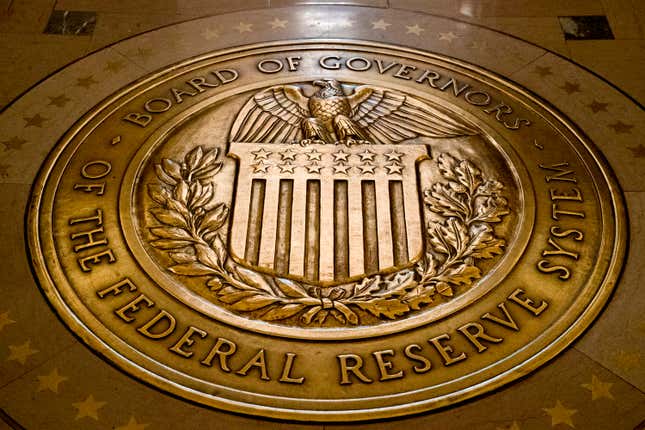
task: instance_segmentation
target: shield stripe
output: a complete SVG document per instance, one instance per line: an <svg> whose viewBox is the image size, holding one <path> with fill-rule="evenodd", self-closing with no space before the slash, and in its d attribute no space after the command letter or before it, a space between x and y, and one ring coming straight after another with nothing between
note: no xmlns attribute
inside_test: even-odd
<svg viewBox="0 0 645 430"><path fill-rule="evenodd" d="M375 181L376 189L376 201L377 229L379 240L379 269L390 267L394 265L394 256L393 251L394 247L392 239L392 227L390 213L390 203L388 179L383 177L377 177Z"/></svg>
<svg viewBox="0 0 645 430"><path fill-rule="evenodd" d="M405 261L407 262L411 259L415 259L422 252L423 246L423 237L421 221L421 212L419 196L415 172L410 171L403 180L403 198L406 217L405 216L406 226L408 254Z"/></svg>
<svg viewBox="0 0 645 430"><path fill-rule="evenodd" d="M291 228L291 237L289 265L289 273L298 276L304 276L306 260L305 254L306 242L306 233L307 195L308 195L306 179L300 177L294 178L292 207Z"/></svg>
<svg viewBox="0 0 645 430"><path fill-rule="evenodd" d="M390 207L392 226L393 254L394 258L394 264L397 266L403 265L408 262L408 241L406 229L404 199L402 181L390 181L389 185L390 197Z"/></svg>
<svg viewBox="0 0 645 430"><path fill-rule="evenodd" d="M285 275L289 273L289 263L291 239L291 220L293 192L293 180L288 179L280 180L279 188L276 234L274 269L277 273Z"/></svg>
<svg viewBox="0 0 645 430"><path fill-rule="evenodd" d="M321 185L320 181L316 180L307 180L306 207L305 235L304 266L305 278L314 281L319 279L320 239L320 221L321 201L320 197Z"/></svg>
<svg viewBox="0 0 645 430"><path fill-rule="evenodd" d="M269 269L273 269L273 265L275 258L276 230L278 207L278 200L280 179L275 177L269 177L266 181L266 185L264 205L264 217L262 224L258 265L263 268Z"/></svg>
<svg viewBox="0 0 645 430"><path fill-rule="evenodd" d="M348 230L349 262L349 276L357 276L364 273L364 250L363 227L363 219L364 215L361 195L362 193L362 181L358 178L350 178L348 185L348 196L349 226Z"/></svg>
<svg viewBox="0 0 645 430"><path fill-rule="evenodd" d="M364 273L369 274L378 271L379 267L378 257L379 249L378 243L379 241L377 226L376 198L376 191L375 182L371 180L362 181L362 197L363 219L363 237L364 259Z"/></svg>
<svg viewBox="0 0 645 430"><path fill-rule="evenodd" d="M251 202L252 186L252 181L250 175L237 177L235 204L232 215L233 219L229 242L233 253L237 256L245 256L245 248L247 241L248 225L249 219L248 219Z"/></svg>
<svg viewBox="0 0 645 430"><path fill-rule="evenodd" d="M244 254L246 260L253 264L257 264L260 248L260 237L263 221L263 212L265 196L265 180L254 179L251 186L248 222L246 236L246 246Z"/></svg>
<svg viewBox="0 0 645 430"><path fill-rule="evenodd" d="M334 268L334 279L337 280L349 277L349 228L348 205L348 182L344 180L334 181Z"/></svg>
<svg viewBox="0 0 645 430"><path fill-rule="evenodd" d="M334 226L334 180L330 176L321 178L320 200L321 204L320 213L320 225L321 239L319 242L319 279L324 280L330 280L334 279L334 242L333 238ZM333 235L330 237L327 235Z"/></svg>

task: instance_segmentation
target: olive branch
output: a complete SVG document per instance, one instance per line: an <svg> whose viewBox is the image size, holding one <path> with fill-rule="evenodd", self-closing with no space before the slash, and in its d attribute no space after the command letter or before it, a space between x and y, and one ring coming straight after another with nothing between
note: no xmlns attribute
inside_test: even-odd
<svg viewBox="0 0 645 430"><path fill-rule="evenodd" d="M441 219L426 224L426 252L424 258L414 266L388 275L373 275L356 282L330 287L323 287L282 277L261 273L238 264L228 255L222 230L226 224L230 208L225 204L215 202L215 177L222 168L218 149L205 150L199 145L187 153L181 162L165 159L154 167L159 183L149 185L148 193L157 206L148 211L161 225L148 228L154 238L149 245L166 252L173 261L168 270L178 275L207 278L206 284L219 301L232 311L247 314L266 321L283 321L297 316L301 324L324 323L331 315L339 324L360 324L359 309L381 319L395 319L429 305L439 298L451 298L456 288L467 288L483 275L475 264L477 260L493 258L503 252L504 241L496 237L490 224L500 222L508 212L507 201L500 195L503 185L495 180L483 180L481 171L468 160L458 161L445 153L438 157L439 171L446 181L434 185L423 193L426 208Z"/></svg>

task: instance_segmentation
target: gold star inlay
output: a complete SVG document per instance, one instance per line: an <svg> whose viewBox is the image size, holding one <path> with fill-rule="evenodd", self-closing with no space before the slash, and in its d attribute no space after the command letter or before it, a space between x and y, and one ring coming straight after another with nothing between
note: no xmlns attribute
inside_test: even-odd
<svg viewBox="0 0 645 430"><path fill-rule="evenodd" d="M0 331L1 331L7 326L16 322L10 318L9 315L10 311L6 311L2 313L0 313Z"/></svg>
<svg viewBox="0 0 645 430"><path fill-rule="evenodd" d="M47 118L43 117L39 114L35 114L34 116L30 117L23 117L23 118L26 122L25 127L29 127L32 126L36 127L41 128L44 122L48 120Z"/></svg>
<svg viewBox="0 0 645 430"><path fill-rule="evenodd" d="M591 103L586 106L589 107L592 111L594 113L602 112L606 112L607 111L608 103L602 103L595 100L594 99Z"/></svg>
<svg viewBox="0 0 645 430"><path fill-rule="evenodd" d="M424 29L417 24L415 24L411 26L406 26L406 34L414 34L418 36L420 36Z"/></svg>
<svg viewBox="0 0 645 430"><path fill-rule="evenodd" d="M560 88L566 92L567 94L571 94L582 91L580 90L580 86L578 83L568 82L570 81L565 81L565 83Z"/></svg>
<svg viewBox="0 0 645 430"><path fill-rule="evenodd" d="M95 400L91 393L86 399L80 402L72 403L72 407L73 405L78 411L75 420L77 420L85 417L89 417L98 420L98 410L107 404L107 402L99 401Z"/></svg>
<svg viewBox="0 0 645 430"><path fill-rule="evenodd" d="M148 60L152 54L152 50L148 48L138 48L136 52L134 52L133 56L135 56L139 58L144 61L144 62Z"/></svg>
<svg viewBox="0 0 645 430"><path fill-rule="evenodd" d="M104 68L104 70L109 72L112 73L116 73L123 69L125 67L125 63L122 61L109 61Z"/></svg>
<svg viewBox="0 0 645 430"><path fill-rule="evenodd" d="M619 350L613 355L613 360L620 369L625 371L637 368L640 366L641 361L639 352L630 352L623 350Z"/></svg>
<svg viewBox="0 0 645 430"><path fill-rule="evenodd" d="M513 421L511 425L507 427L497 427L496 430L522 430L517 422L518 421Z"/></svg>
<svg viewBox="0 0 645 430"><path fill-rule="evenodd" d="M277 17L268 23L270 25L272 29L276 29L280 28L285 29L287 28L288 20L281 20Z"/></svg>
<svg viewBox="0 0 645 430"><path fill-rule="evenodd" d="M252 29L253 24L242 22L240 22L237 26L233 27L236 30L240 33L250 32L254 31Z"/></svg>
<svg viewBox="0 0 645 430"><path fill-rule="evenodd" d="M217 39L220 35L218 31L214 29L208 28L201 33L201 35L204 39L209 40Z"/></svg>
<svg viewBox="0 0 645 430"><path fill-rule="evenodd" d="M631 151L632 151L634 157L637 158L645 158L645 145L641 144L639 144L639 145L627 148Z"/></svg>
<svg viewBox="0 0 645 430"><path fill-rule="evenodd" d="M59 107L64 107L71 99L66 96L66 95L62 94L61 95L54 97L49 97L50 101L47 105Z"/></svg>
<svg viewBox="0 0 645 430"><path fill-rule="evenodd" d="M536 73L543 77L553 74L551 70L551 67L545 66L546 67L539 66L535 66L534 71L534 73Z"/></svg>
<svg viewBox="0 0 645 430"><path fill-rule="evenodd" d="M571 417L578 411L574 409L569 409L564 406L558 399L555 405L553 408L542 408L551 418L551 422L552 428L559 424L565 424L571 427L575 427Z"/></svg>
<svg viewBox="0 0 645 430"><path fill-rule="evenodd" d="M448 43L452 43L453 40L459 38L459 36L454 33L451 30L450 32L444 33L439 33L439 40L447 41Z"/></svg>
<svg viewBox="0 0 645 430"><path fill-rule="evenodd" d="M31 341L27 339L23 344L19 345L9 345L10 353L6 361L18 361L22 366L26 364L28 358L32 355L37 354L38 350L31 348Z"/></svg>
<svg viewBox="0 0 645 430"><path fill-rule="evenodd" d="M603 398L612 399L613 401L614 398L610 391L613 383L607 382L602 382L596 375L592 375L591 383L580 385L584 388L590 391L592 396L592 400L597 400Z"/></svg>
<svg viewBox="0 0 645 430"><path fill-rule="evenodd" d="M337 22L338 26L348 28L353 27L356 21L349 19L342 19Z"/></svg>
<svg viewBox="0 0 645 430"><path fill-rule="evenodd" d="M619 120L612 124L609 124L608 127L612 129L618 134L624 134L631 133L631 130L634 126L630 124L627 124Z"/></svg>
<svg viewBox="0 0 645 430"><path fill-rule="evenodd" d="M379 19L381 20L371 22L372 26L372 29L377 30L387 30L387 26L388 28L391 24L387 22L382 19Z"/></svg>
<svg viewBox="0 0 645 430"><path fill-rule="evenodd" d="M59 374L57 368L54 368L49 374L37 376L39 383L37 390L39 392L43 391L48 390L54 393L58 393L59 385L68 379L67 377Z"/></svg>
<svg viewBox="0 0 645 430"><path fill-rule="evenodd" d="M15 136L7 140L0 142L4 147L5 152L6 151L11 150L18 150L22 148L22 147L27 141L24 139Z"/></svg>
<svg viewBox="0 0 645 430"><path fill-rule="evenodd" d="M136 417L131 416L127 424L115 428L115 430L143 430L147 427L150 425L146 423L140 423L134 418Z"/></svg>
<svg viewBox="0 0 645 430"><path fill-rule="evenodd" d="M87 89L93 85L98 84L98 81L95 80L92 75L89 75L89 76L81 78L77 78L76 86L82 87Z"/></svg>

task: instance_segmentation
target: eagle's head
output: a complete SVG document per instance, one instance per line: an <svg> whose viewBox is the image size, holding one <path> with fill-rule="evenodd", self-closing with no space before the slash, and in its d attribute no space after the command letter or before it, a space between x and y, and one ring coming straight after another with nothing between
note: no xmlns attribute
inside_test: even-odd
<svg viewBox="0 0 645 430"><path fill-rule="evenodd" d="M318 97L323 98L327 98L337 96L343 96L344 94L340 83L336 79L324 78L326 79L317 80L313 81L313 85L321 87L315 94Z"/></svg>

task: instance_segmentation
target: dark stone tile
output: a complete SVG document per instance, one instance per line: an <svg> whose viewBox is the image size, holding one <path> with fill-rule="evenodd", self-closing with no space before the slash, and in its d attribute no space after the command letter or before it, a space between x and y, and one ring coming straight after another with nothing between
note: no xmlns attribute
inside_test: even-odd
<svg viewBox="0 0 645 430"><path fill-rule="evenodd" d="M70 35L90 35L93 33L96 23L96 12L73 11L59 10L54 10L50 16L49 20L43 33L49 34Z"/></svg>
<svg viewBox="0 0 645 430"><path fill-rule="evenodd" d="M586 40L615 39L606 16L562 16L558 17L566 40Z"/></svg>

